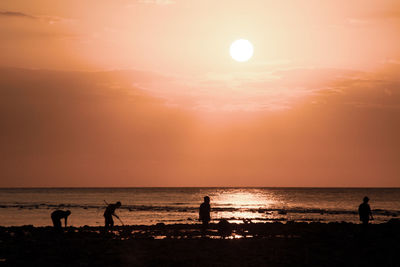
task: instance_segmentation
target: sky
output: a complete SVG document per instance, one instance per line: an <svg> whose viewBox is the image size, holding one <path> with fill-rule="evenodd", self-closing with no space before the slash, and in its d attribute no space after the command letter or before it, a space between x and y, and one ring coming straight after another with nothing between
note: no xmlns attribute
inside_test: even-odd
<svg viewBox="0 0 400 267"><path fill-rule="evenodd" d="M2 0L0 7L0 187L214 186L365 187L400 187L400 3L396 0L335 0L247 1L225 0L123 0L105 1ZM254 46L254 56L248 62L236 62L230 57L229 48L232 42L241 38L249 40Z"/></svg>

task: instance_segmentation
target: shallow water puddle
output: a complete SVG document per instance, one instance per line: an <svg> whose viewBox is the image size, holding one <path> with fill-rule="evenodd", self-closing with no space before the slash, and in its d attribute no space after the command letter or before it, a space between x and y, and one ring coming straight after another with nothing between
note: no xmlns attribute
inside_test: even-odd
<svg viewBox="0 0 400 267"><path fill-rule="evenodd" d="M211 239L223 239L221 238L228 239L241 239L245 237L243 235L235 234L234 234L232 235L226 236L225 238L219 235L209 236L207 236ZM253 237L249 235L247 236L246 237Z"/></svg>
<svg viewBox="0 0 400 267"><path fill-rule="evenodd" d="M153 238L158 240L162 239L166 239L167 237L164 235L157 235L159 236L154 236Z"/></svg>

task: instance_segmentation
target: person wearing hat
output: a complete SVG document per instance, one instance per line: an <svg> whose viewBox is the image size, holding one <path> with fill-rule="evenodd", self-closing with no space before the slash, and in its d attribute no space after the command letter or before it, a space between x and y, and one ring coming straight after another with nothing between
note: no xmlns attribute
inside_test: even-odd
<svg viewBox="0 0 400 267"><path fill-rule="evenodd" d="M363 200L363 203L360 204L358 209L360 220L363 224L364 225L368 225L370 219L372 220L374 219L372 215L371 209L369 204L368 203L369 199L366 195Z"/></svg>

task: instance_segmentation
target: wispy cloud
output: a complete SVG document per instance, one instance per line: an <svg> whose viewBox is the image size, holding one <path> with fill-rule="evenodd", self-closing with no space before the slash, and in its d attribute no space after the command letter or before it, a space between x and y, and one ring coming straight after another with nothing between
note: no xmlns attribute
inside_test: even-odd
<svg viewBox="0 0 400 267"><path fill-rule="evenodd" d="M307 102L323 103L334 101L359 107L386 107L391 108L400 106L400 100L398 96L399 81L395 79L399 72L395 67L399 65L392 64L391 68L385 70L381 73L365 72L343 69L326 69L302 68L261 73L210 73L205 77L184 77L164 79L163 80L153 79L149 82L137 81L135 85L155 96L166 99L168 103L174 106L188 107L193 110L212 111L231 111L235 110L250 111L263 111L283 109L290 109L303 100ZM390 63L384 66L389 67Z"/></svg>
<svg viewBox="0 0 400 267"><path fill-rule="evenodd" d="M150 4L163 5L167 5L174 4L177 2L170 0L139 0L136 2L143 4Z"/></svg>
<svg viewBox="0 0 400 267"><path fill-rule="evenodd" d="M371 17L378 19L400 19L400 5L396 6L398 7L393 7L393 8L382 11L378 11L371 14Z"/></svg>
<svg viewBox="0 0 400 267"><path fill-rule="evenodd" d="M6 11L2 10L4 11L0 11L0 17L7 18L14 18L27 19L31 19L47 23L52 24L63 22L69 22L74 21L73 19L69 19L56 16L38 16L21 12L15 11Z"/></svg>
<svg viewBox="0 0 400 267"><path fill-rule="evenodd" d="M37 19L37 17L24 13L20 12L8 11L0 11L0 17L13 17L22 18Z"/></svg>
<svg viewBox="0 0 400 267"><path fill-rule="evenodd" d="M382 61L382 64L393 64L400 65L400 60L389 58L390 59L386 59Z"/></svg>
<svg viewBox="0 0 400 267"><path fill-rule="evenodd" d="M358 17L351 17L347 19L347 23L351 26L368 26L378 21L385 20L399 20L400 18L400 5L398 5L390 8L382 9L362 15Z"/></svg>

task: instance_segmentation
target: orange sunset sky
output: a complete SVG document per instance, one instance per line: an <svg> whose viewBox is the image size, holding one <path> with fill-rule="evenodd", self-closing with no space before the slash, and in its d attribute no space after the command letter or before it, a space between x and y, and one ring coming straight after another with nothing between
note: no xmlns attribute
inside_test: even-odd
<svg viewBox="0 0 400 267"><path fill-rule="evenodd" d="M268 186L400 187L400 2L396 0L267 0L260 1L210 0L68 0L1 0L0 8L0 187L61 186ZM254 55L248 62L236 62L230 57L229 48L232 42L241 38L249 40L254 46Z"/></svg>

